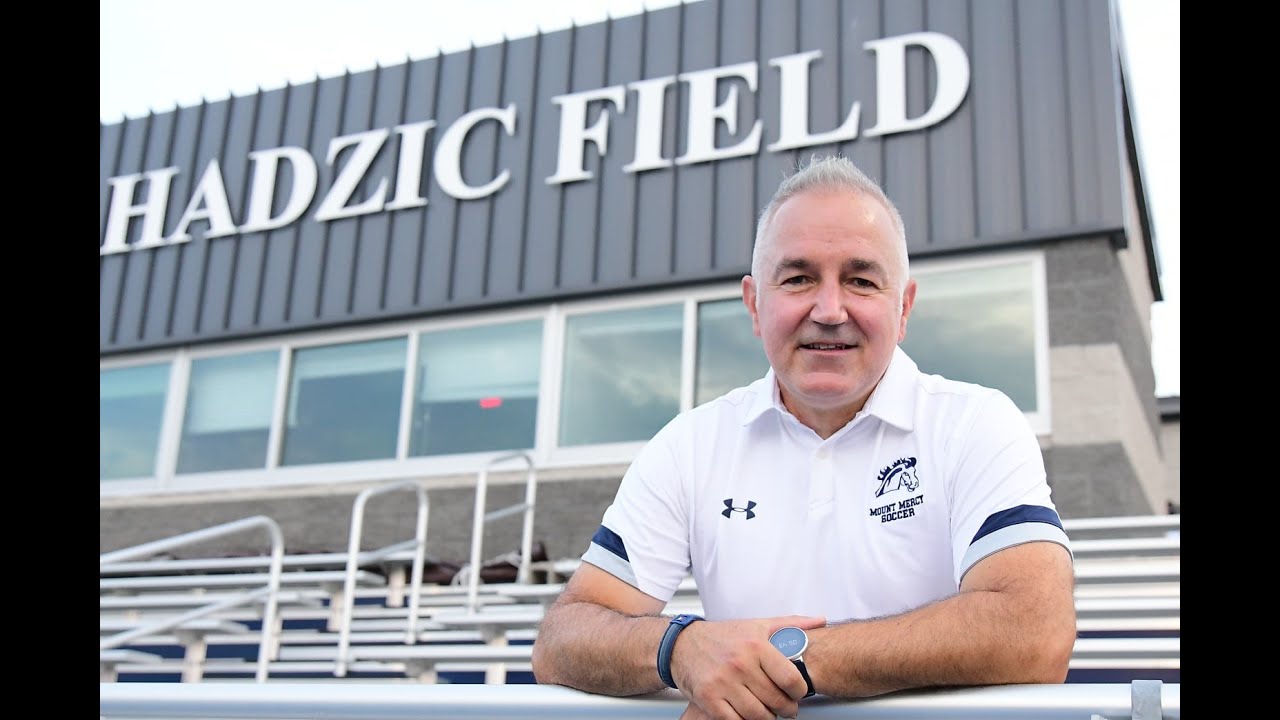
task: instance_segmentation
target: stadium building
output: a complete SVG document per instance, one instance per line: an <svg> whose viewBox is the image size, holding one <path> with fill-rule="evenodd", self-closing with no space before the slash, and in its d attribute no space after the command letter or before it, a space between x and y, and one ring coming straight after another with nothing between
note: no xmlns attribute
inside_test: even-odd
<svg viewBox="0 0 1280 720"><path fill-rule="evenodd" d="M740 298L740 279L749 270L756 216L784 175L812 154L843 153L883 184L902 212L919 293L903 347L924 370L1000 388L1022 408L1040 440L1055 500L1064 518L1163 513L1178 501L1178 398L1157 401L1151 357L1150 306L1161 298L1158 265L1129 102L1117 10L1110 1L703 0L635 15L126 120L100 128L100 547L103 552L258 514L280 522L289 552L345 550L353 500L362 490L395 480L418 480L430 498L428 555L458 561L469 555L477 476L497 457L524 450L537 469L536 538L551 558L581 555L637 449L674 415L762 375L768 366ZM414 521L409 503L374 501L363 532L371 545L397 540ZM510 505L524 496L526 474L518 461L493 466L488 506ZM485 536L486 556L518 547L520 523L494 523Z"/></svg>

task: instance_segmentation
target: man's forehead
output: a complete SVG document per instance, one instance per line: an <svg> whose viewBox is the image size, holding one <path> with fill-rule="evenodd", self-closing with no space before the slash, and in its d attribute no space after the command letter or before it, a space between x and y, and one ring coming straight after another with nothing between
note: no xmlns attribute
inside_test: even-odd
<svg viewBox="0 0 1280 720"><path fill-rule="evenodd" d="M798 270L815 269L830 262L830 258L823 258L811 257L804 254L782 250L782 253L772 267L775 272L782 272L788 270ZM885 263L877 259L854 254L838 259L839 267L842 272L865 272L886 273Z"/></svg>

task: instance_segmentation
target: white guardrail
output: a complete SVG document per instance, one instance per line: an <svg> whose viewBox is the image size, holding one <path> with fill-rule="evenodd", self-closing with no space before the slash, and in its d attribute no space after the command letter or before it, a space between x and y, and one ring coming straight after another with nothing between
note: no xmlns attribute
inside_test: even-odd
<svg viewBox="0 0 1280 720"><path fill-rule="evenodd" d="M619 698L589 694L558 686L526 685L433 685L335 682L319 682L262 684L242 682L190 683L100 683L100 718L139 720L147 718L294 720L454 720L458 718L489 720L599 718L611 720L676 719L687 704L676 690L641 697ZM802 702L801 713L806 720L1027 720L1180 720L1180 685L1151 680L1138 680L1128 684L1019 685L913 691L856 701L839 701L819 696Z"/></svg>

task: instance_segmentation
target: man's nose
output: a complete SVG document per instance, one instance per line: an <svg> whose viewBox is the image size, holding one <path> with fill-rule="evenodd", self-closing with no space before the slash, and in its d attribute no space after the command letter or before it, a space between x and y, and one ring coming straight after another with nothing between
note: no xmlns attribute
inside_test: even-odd
<svg viewBox="0 0 1280 720"><path fill-rule="evenodd" d="M810 319L817 323L827 325L840 325L848 320L848 314L844 305L842 294L837 284L824 284L817 289L814 296L814 303L810 313Z"/></svg>

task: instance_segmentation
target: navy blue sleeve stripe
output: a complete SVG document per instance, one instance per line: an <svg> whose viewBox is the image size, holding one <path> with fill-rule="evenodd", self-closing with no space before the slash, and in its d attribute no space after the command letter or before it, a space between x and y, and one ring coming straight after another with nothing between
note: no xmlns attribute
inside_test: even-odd
<svg viewBox="0 0 1280 720"><path fill-rule="evenodd" d="M603 525L601 525L592 538L593 542L608 550L622 559L629 562L629 560L624 543L621 537L611 530Z"/></svg>
<svg viewBox="0 0 1280 720"><path fill-rule="evenodd" d="M1058 515L1054 510L1044 506L1024 504L991 514L978 530L971 543L977 542L981 538L1003 528L1027 522L1041 522L1050 524L1065 532Z"/></svg>

